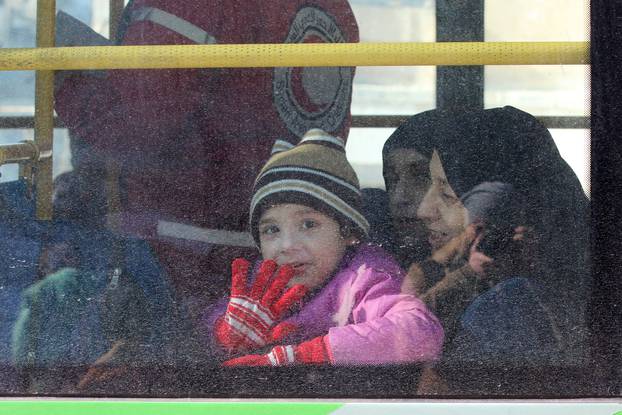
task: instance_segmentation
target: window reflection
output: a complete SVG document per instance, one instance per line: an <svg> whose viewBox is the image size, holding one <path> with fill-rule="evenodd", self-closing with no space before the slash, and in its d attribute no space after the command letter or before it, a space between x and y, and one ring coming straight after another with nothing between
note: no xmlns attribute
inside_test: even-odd
<svg viewBox="0 0 622 415"><path fill-rule="evenodd" d="M1 166L0 193L1 258L0 305L4 312L0 362L8 367L0 381L10 393L77 393L144 394L179 391L176 381L193 391L234 396L254 393L231 383L232 377L268 379L283 373L304 378L312 390L325 391L317 380L335 373L344 394L373 389L363 363L383 366L391 376L377 375L381 386L409 395L463 391L450 375L459 366L504 365L507 370L541 365L576 366L584 362L586 350L583 310L590 293L568 288L558 272L581 275L586 263L568 265L567 260L584 261L583 254L560 253L559 246L581 248L567 236L585 237L582 221L562 226L558 216L550 220L558 229L536 232L534 247L527 247L492 278L464 274L465 257L442 266L466 279L470 288L445 296L429 291L442 280L419 280L405 288L407 299L399 297L401 272L388 256L377 254L393 267L382 296L373 282L363 290L335 288L345 299L337 309L318 314L299 313L306 303L298 297L285 319L304 320L306 333L287 332L289 342L277 342L223 357L214 340L214 325L225 313L230 296L231 260L241 256L250 261L249 281L256 277L261 255L249 231L248 216L254 181L277 139L294 146L308 130L318 126L346 140L346 154L363 190L360 211L371 225L368 238L358 237L356 247L372 242L391 254L412 280L414 263L431 273L440 270L427 258L467 230L469 219L452 233L442 229L430 238L431 220L420 206L434 183L441 202L460 207L453 216L468 218L473 206L451 176L466 177L473 169L453 170L461 155L426 152L425 161L403 149L383 160L382 148L399 126L388 122L385 128L349 128L360 115L412 115L436 107L435 67L390 67L378 68L110 71L89 85L84 74L72 73L75 90L57 90L58 119L68 128L54 131L55 221L51 224L35 221L31 184L18 177L18 166ZM295 27L281 37L301 41L435 41L436 15L433 1L354 0L340 3L342 10L320 15L318 27L300 37L298 31L318 10L291 10ZM587 68L582 66L486 67L485 107L513 105L538 116L587 115ZM585 1L562 6L518 1L502 6L486 1L486 40L586 40L589 31L578 24L587 14ZM6 1L0 7L0 40L2 47L34 46L34 2ZM550 131L559 150L589 196L589 129L554 129ZM33 115L33 73L0 73L0 116ZM551 210L549 204L536 212L518 212L522 221L480 243L481 254L494 262L510 248L500 240L531 240L531 232ZM264 375L249 368L223 369L221 362L251 355L280 360L290 352L323 359L295 362L320 365L277 369ZM65 1L57 5L102 34L107 35L107 2ZM333 248L324 255L334 260L308 289L317 295L331 280L328 276L354 257L350 234L339 234L338 243L314 243ZM145 41L155 23L139 12L124 41L128 43L189 43L180 31L170 40L165 32ZM559 201L581 207L585 201L579 187L567 192L566 182L557 189ZM394 331L364 347L356 346L383 331L375 326L375 316L394 320ZM14 143L32 136L32 129L1 129L0 143ZM260 39L230 36L226 30L223 43L281 42L271 32ZM447 390L417 382L424 362L424 379L441 379ZM513 190L495 186L475 189L487 194L512 194ZM478 393L490 393L499 373L492 372ZM325 224L325 217L302 220L304 230ZM329 334L355 324L350 337ZM507 8L526 16L506 22ZM446 334L443 358L438 350L441 330ZM547 270L530 280L530 267ZM275 23L277 14L267 14L264 24ZM376 302L373 313L359 305ZM292 224L273 220L281 231ZM568 340L568 327L574 327L575 341ZM542 379L558 379L562 376L553 371ZM184 21L190 22L200 11L195 9ZM531 390L510 385L504 391ZM298 259L293 267L311 266ZM580 311L568 318L567 307ZM336 166L322 166L324 174ZM271 250L263 258L279 256ZM307 392L290 385L299 395Z"/></svg>

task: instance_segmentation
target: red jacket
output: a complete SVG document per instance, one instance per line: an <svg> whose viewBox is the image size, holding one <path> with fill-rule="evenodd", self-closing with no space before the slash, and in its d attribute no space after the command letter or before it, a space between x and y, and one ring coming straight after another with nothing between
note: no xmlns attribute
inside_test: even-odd
<svg viewBox="0 0 622 415"><path fill-rule="evenodd" d="M351 91L354 68L270 68L234 69L110 70L101 78L78 74L67 79L56 92L56 112L75 137L91 144L96 152L118 160L122 170L123 209L131 226L147 237L158 238L158 222L179 223L213 229L243 232L247 230L249 200L254 178L269 156L272 145L277 138L296 143L309 128L320 128L346 139L349 131ZM312 42L358 42L357 22L346 0L290 0L286 1L214 0L134 0L128 7L129 24L120 42L125 45L218 43L227 44Z"/></svg>

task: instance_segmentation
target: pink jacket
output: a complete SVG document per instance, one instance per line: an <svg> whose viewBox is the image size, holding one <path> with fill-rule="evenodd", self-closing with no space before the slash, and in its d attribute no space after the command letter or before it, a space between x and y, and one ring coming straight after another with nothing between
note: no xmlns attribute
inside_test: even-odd
<svg viewBox="0 0 622 415"><path fill-rule="evenodd" d="M344 260L340 269L332 279L296 313L284 320L298 325L298 330L284 340L283 344L296 344L314 337L328 335L329 352L332 364L380 364L425 362L434 361L440 357L444 336L442 327L439 321L420 300L413 296L400 293L403 272L394 260L380 247L366 244ZM225 304L212 312L206 322L210 331L215 321L224 311Z"/></svg>

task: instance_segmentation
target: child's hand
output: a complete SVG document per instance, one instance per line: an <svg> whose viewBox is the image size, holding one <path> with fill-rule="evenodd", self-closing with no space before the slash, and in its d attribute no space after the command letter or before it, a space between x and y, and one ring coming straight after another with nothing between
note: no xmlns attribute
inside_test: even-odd
<svg viewBox="0 0 622 415"><path fill-rule="evenodd" d="M276 346L267 354L263 355L247 355L225 361L222 366L281 366L299 364L317 364L330 363L329 352L323 336L321 336L302 343L298 345Z"/></svg>
<svg viewBox="0 0 622 415"><path fill-rule="evenodd" d="M232 284L230 300L225 313L216 323L214 333L219 344L231 353L257 349L271 343L277 342L284 337L294 329L291 324L285 323L276 324L290 307L307 293L307 288L299 284L292 287L283 293L284 289L294 274L293 268L287 265L280 267L272 260L267 260L262 262L256 279L250 291L247 290L247 276L250 265L245 259L236 259L232 264Z"/></svg>

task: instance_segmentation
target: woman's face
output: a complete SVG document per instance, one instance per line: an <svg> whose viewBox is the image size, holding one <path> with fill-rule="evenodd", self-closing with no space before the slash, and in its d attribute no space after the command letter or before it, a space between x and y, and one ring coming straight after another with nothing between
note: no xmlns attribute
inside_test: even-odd
<svg viewBox="0 0 622 415"><path fill-rule="evenodd" d="M396 239L402 248L421 249L426 243L427 235L424 224L417 216L417 211L430 185L429 166L429 159L413 149L396 149L391 151L386 159L387 188L389 199L389 205Z"/></svg>
<svg viewBox="0 0 622 415"><path fill-rule="evenodd" d="M425 224L428 231L429 243L434 251L445 245L450 240L464 231L467 220L467 211L466 209L449 184L439 156L435 149L429 164L429 168L431 183L417 211L417 215Z"/></svg>

